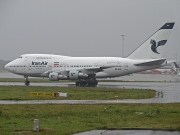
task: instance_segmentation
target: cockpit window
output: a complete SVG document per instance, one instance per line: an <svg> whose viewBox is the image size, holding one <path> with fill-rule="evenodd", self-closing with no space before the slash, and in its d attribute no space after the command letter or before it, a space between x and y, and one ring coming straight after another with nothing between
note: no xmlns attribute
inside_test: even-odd
<svg viewBox="0 0 180 135"><path fill-rule="evenodd" d="M22 56L17 57L20 58L22 58Z"/></svg>

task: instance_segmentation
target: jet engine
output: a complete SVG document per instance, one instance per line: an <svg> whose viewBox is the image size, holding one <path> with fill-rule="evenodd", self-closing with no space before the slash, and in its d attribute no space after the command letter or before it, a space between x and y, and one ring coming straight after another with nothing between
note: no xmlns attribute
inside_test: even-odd
<svg viewBox="0 0 180 135"><path fill-rule="evenodd" d="M82 78L87 78L89 76L87 74L81 73L78 71L70 71L69 74L69 79L72 80L76 80Z"/></svg>
<svg viewBox="0 0 180 135"><path fill-rule="evenodd" d="M61 75L57 74L59 73L53 72L49 74L49 80L52 81L65 80L67 79L67 76L63 75Z"/></svg>

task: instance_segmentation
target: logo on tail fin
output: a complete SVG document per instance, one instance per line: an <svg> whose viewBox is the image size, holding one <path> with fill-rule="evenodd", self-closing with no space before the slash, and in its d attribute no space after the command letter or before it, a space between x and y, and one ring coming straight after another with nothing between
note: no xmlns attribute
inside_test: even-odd
<svg viewBox="0 0 180 135"><path fill-rule="evenodd" d="M166 44L167 40L162 40L158 42L156 42L156 41L151 39L150 44L152 44L151 49L154 53L160 54L157 50L158 47Z"/></svg>

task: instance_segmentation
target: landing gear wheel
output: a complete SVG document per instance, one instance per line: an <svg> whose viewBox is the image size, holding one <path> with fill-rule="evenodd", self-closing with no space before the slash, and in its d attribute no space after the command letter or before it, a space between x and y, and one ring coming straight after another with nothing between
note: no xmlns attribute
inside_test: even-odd
<svg viewBox="0 0 180 135"><path fill-rule="evenodd" d="M25 85L28 86L29 86L30 82L28 78L28 76L24 76L25 78Z"/></svg>
<svg viewBox="0 0 180 135"><path fill-rule="evenodd" d="M94 83L95 85L95 87L98 83L98 82L96 79Z"/></svg>
<svg viewBox="0 0 180 135"><path fill-rule="evenodd" d="M86 81L84 81L83 84L83 86L87 86L88 82Z"/></svg>
<svg viewBox="0 0 180 135"><path fill-rule="evenodd" d="M94 73L92 76L91 74L88 78L82 79L80 79L76 81L76 87L80 87L78 86L83 87L97 87L95 86L99 83L98 82L96 79Z"/></svg>
<svg viewBox="0 0 180 135"><path fill-rule="evenodd" d="M27 81L25 81L25 85L28 86L29 86L30 82L29 80Z"/></svg>
<svg viewBox="0 0 180 135"><path fill-rule="evenodd" d="M97 85L97 81L92 81L94 82L88 82L88 85L86 86L91 87L95 87Z"/></svg>
<svg viewBox="0 0 180 135"><path fill-rule="evenodd" d="M76 86L77 88L80 84L80 82L78 81L76 81Z"/></svg>

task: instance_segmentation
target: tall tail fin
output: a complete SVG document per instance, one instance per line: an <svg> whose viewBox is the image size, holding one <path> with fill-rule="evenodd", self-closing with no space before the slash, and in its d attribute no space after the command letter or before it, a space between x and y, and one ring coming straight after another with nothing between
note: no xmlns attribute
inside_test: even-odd
<svg viewBox="0 0 180 135"><path fill-rule="evenodd" d="M158 30L140 46L131 54L126 58L133 59L159 59L161 58L164 46L165 45L170 34L172 30L175 23L173 22L171 23L167 23L165 24Z"/></svg>

